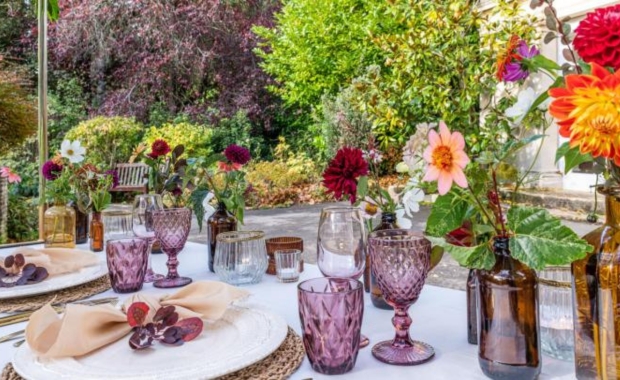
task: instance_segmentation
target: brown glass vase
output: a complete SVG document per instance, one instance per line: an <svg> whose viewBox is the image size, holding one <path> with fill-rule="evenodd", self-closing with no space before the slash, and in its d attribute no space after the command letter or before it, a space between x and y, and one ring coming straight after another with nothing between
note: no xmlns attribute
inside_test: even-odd
<svg viewBox="0 0 620 380"><path fill-rule="evenodd" d="M539 320L537 279L535 271L511 257L509 249L509 239L505 237L496 237L493 243L496 262L492 270L478 270L479 338L479 363L484 374L491 379L514 380L532 380L537 378L541 371Z"/></svg>
<svg viewBox="0 0 620 380"><path fill-rule="evenodd" d="M470 269L467 280L466 290L467 304L467 333L468 343L476 345L478 342L478 329L477 316L478 312L477 301L477 269Z"/></svg>
<svg viewBox="0 0 620 380"><path fill-rule="evenodd" d="M209 248L210 248L208 265L211 272L214 272L214 261L217 235L223 232L236 231L237 229L237 220L227 209L223 202L218 202L216 211L207 219Z"/></svg>
<svg viewBox="0 0 620 380"><path fill-rule="evenodd" d="M594 314L593 334L594 338L594 352L597 357L598 378L603 380L620 379L620 188L598 189L604 193L606 202L606 220L600 235L600 239L593 244L598 257L596 268L596 284L598 288L596 299L597 307Z"/></svg>
<svg viewBox="0 0 620 380"><path fill-rule="evenodd" d="M104 224L103 224L101 212L92 212L89 230L90 234L90 250L94 252L98 252L103 251L104 247Z"/></svg>
<svg viewBox="0 0 620 380"><path fill-rule="evenodd" d="M89 236L88 232L89 230L89 217L88 213L85 213L80 210L76 202L71 201L67 204L74 209L76 217L75 230L75 234L76 244L84 244L88 242Z"/></svg>
<svg viewBox="0 0 620 380"><path fill-rule="evenodd" d="M369 271L370 292L371 300L373 305L378 308L388 310L394 309L384 299L375 278L370 271L370 257L367 251L365 271ZM397 219L395 213L386 212L381 214L381 223L372 230L376 231L392 229L398 229Z"/></svg>

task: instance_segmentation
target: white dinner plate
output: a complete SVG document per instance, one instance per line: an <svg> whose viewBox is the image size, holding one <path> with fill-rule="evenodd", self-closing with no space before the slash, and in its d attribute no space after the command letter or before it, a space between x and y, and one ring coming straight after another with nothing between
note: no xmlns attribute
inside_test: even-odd
<svg viewBox="0 0 620 380"><path fill-rule="evenodd" d="M0 300L5 299L30 296L47 293L83 284L101 277L108 273L107 263L103 257L98 264L82 268L80 271L51 277L41 282L29 285L16 286L9 288L0 288Z"/></svg>
<svg viewBox="0 0 620 380"><path fill-rule="evenodd" d="M18 349L13 360L14 369L23 377L30 380L47 379L83 379L168 380L212 379L242 369L266 357L277 349L286 338L288 327L284 319L265 310L232 306L221 319L213 323L207 323L202 334L195 339L180 346L172 347L156 342L152 347L142 350L133 350L128 346L129 335L109 345L82 357L75 357L48 359L40 358L25 344Z"/></svg>

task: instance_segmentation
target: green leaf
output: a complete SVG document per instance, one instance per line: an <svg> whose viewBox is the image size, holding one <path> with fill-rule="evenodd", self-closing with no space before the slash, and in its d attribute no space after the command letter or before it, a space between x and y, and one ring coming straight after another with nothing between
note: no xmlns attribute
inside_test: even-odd
<svg viewBox="0 0 620 380"><path fill-rule="evenodd" d="M427 237L433 244L441 247L457 261L460 265L468 268L481 269L491 269L495 263L495 257L490 247L487 243L471 247L466 247L456 246L448 243L442 238L428 237Z"/></svg>
<svg viewBox="0 0 620 380"><path fill-rule="evenodd" d="M368 176L362 176L358 179L357 190L357 200L360 201L364 200L368 192Z"/></svg>
<svg viewBox="0 0 620 380"><path fill-rule="evenodd" d="M575 167L581 164L581 163L590 162L594 160L590 154L581 154L578 147L570 148L569 142L564 142L558 149L556 153L556 164L563 157L565 161L564 173L566 174Z"/></svg>
<svg viewBox="0 0 620 380"><path fill-rule="evenodd" d="M563 225L559 219L553 216L545 209L518 206L510 209L507 214L508 227L515 234L510 239L510 250L513 257L523 263L536 270L542 270L548 265L565 265L584 257L593 248L580 238L569 228Z"/></svg>
<svg viewBox="0 0 620 380"><path fill-rule="evenodd" d="M536 67L551 71L557 70L561 69L560 65L556 62L546 57L541 54L539 54L531 58L532 64L533 62Z"/></svg>
<svg viewBox="0 0 620 380"><path fill-rule="evenodd" d="M199 228L199 232L202 232L202 227L205 210L203 204L204 199L205 199L209 192L207 189L197 189L192 192L189 200L193 211L196 217Z"/></svg>
<svg viewBox="0 0 620 380"><path fill-rule="evenodd" d="M448 233L461 226L466 217L469 206L467 202L462 199L457 197L455 191L451 191L443 196L439 196L432 206L431 212L427 220L426 229L426 233L431 236L442 237Z"/></svg>
<svg viewBox="0 0 620 380"><path fill-rule="evenodd" d="M58 0L48 0L47 10L48 16L49 21L57 21L59 17L59 9Z"/></svg>

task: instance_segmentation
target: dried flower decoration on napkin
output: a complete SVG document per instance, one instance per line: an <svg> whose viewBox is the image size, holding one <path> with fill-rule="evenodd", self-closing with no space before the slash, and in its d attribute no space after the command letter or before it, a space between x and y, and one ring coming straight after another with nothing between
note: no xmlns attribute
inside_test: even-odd
<svg viewBox="0 0 620 380"><path fill-rule="evenodd" d="M134 331L129 340L129 346L133 349L144 349L150 347L154 340L170 345L178 346L195 338L203 331L203 321L197 317L193 317L179 320L179 315L175 310L174 306L168 306L160 307L155 314L152 321L145 324L150 307L145 302L135 302L128 307L127 314L127 321Z"/></svg>
<svg viewBox="0 0 620 380"><path fill-rule="evenodd" d="M40 282L48 277L48 271L44 268L31 263L26 264L26 260L22 254L6 256L3 263L0 263L0 287L11 287L21 285L28 285Z"/></svg>

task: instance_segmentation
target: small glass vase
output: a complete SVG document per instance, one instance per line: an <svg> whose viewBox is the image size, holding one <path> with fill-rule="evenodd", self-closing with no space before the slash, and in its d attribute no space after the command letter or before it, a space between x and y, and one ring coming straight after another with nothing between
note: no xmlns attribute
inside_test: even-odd
<svg viewBox="0 0 620 380"><path fill-rule="evenodd" d="M252 284L260 282L267 269L268 261L264 236L263 231L232 231L218 234L216 252L214 262L214 269L220 280L232 285L241 285Z"/></svg>
<svg viewBox="0 0 620 380"><path fill-rule="evenodd" d="M75 234L76 214L72 207L70 207L61 202L56 202L55 205L47 209L44 214L44 244L45 248L75 248L76 243Z"/></svg>
<svg viewBox="0 0 620 380"><path fill-rule="evenodd" d="M207 220L208 235L209 249L210 247L208 264L210 272L215 272L214 267L214 259L216 251L217 236L221 233L225 232L236 231L237 229L237 220L227 209L223 202L218 202L216 211Z"/></svg>
<svg viewBox="0 0 620 380"><path fill-rule="evenodd" d="M478 320L477 316L478 312L477 299L477 269L470 269L467 280L466 290L467 306L467 333L468 343L476 345L478 344Z"/></svg>
<svg viewBox="0 0 620 380"><path fill-rule="evenodd" d="M370 256L367 252L365 272L369 272L371 300L373 305L378 308L388 310L393 310L393 307L388 304L383 297L375 277L370 270ZM395 213L382 213L380 224L373 229L373 232L377 231L394 229L398 229L397 219Z"/></svg>
<svg viewBox="0 0 620 380"><path fill-rule="evenodd" d="M87 244L89 237L89 217L88 213L85 213L80 210L76 202L70 201L68 206L71 206L75 212L76 216L75 232L76 240L76 244Z"/></svg>
<svg viewBox="0 0 620 380"><path fill-rule="evenodd" d="M574 361L573 307L572 309L571 275L570 266L559 266L555 267L547 267L545 270L538 272L539 284L540 318L541 345L542 353L561 360L570 361Z"/></svg>
<svg viewBox="0 0 620 380"><path fill-rule="evenodd" d="M478 322L479 342L479 364L484 374L491 379L512 380L535 380L541 372L540 336L539 332L538 285L535 271L511 257L509 249L509 239L504 237L496 237L493 243L496 262L492 270L478 270L478 292L479 314Z"/></svg>
<svg viewBox="0 0 620 380"><path fill-rule="evenodd" d="M102 216L101 212L91 212L90 233L90 250L94 252L99 252L103 251L104 247L104 224L102 220Z"/></svg>

